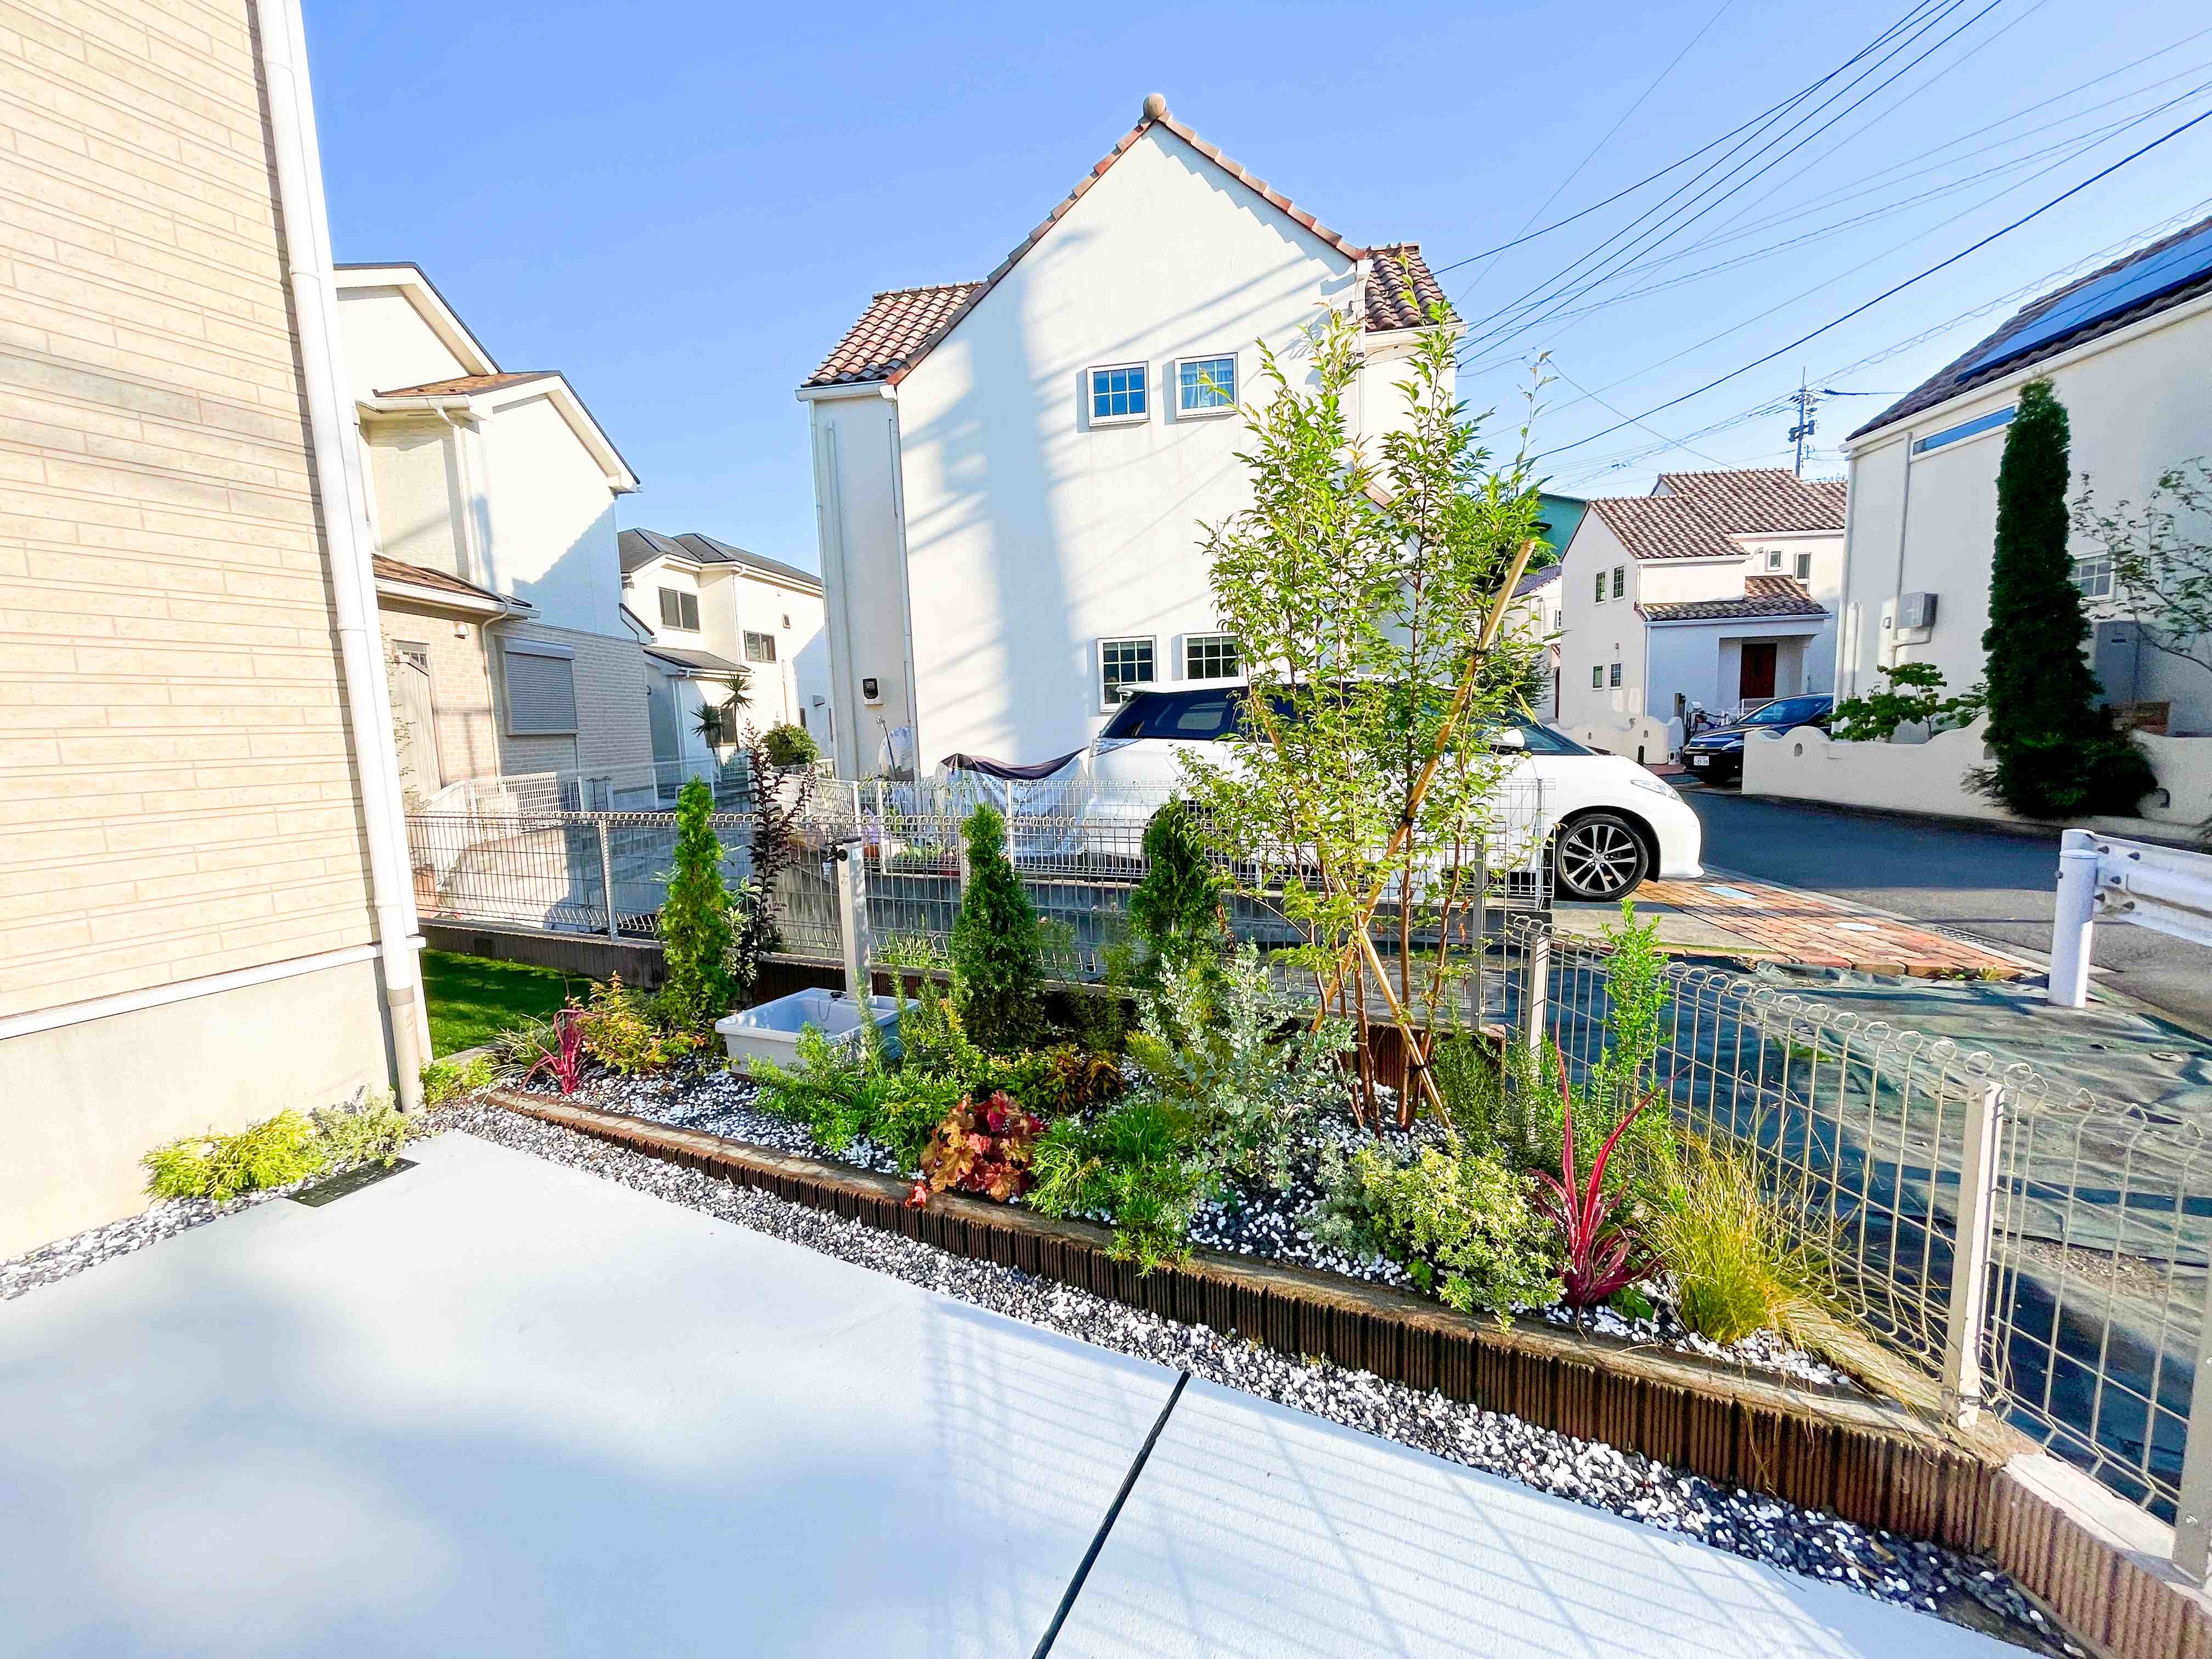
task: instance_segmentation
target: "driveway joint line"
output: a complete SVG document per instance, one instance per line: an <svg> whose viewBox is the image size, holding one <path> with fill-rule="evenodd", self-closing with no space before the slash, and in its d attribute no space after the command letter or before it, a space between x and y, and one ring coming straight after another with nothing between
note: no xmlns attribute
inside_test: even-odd
<svg viewBox="0 0 2212 1659"><path fill-rule="evenodd" d="M1061 1597L1051 1621L1033 1653L1032 1659L1047 1659L1111 1530L1192 1375L1187 1369L1179 1372L1170 1394L1133 1461L1116 1494Z"/></svg>

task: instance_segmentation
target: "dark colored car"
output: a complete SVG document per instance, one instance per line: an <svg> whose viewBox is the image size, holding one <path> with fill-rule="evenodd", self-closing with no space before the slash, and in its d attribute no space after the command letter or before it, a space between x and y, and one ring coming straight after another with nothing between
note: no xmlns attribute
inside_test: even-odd
<svg viewBox="0 0 2212 1659"><path fill-rule="evenodd" d="M1767 703L1742 720L1724 726L1708 728L1686 742L1681 757L1693 780L1702 783L1741 782L1744 747L1747 738L1753 733L1783 732L1809 725L1827 731L1832 714L1833 698L1826 695L1782 698Z"/></svg>

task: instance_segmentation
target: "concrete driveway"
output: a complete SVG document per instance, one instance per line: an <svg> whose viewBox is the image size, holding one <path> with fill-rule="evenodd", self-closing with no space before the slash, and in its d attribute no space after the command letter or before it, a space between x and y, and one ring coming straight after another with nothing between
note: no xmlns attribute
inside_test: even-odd
<svg viewBox="0 0 2212 1659"><path fill-rule="evenodd" d="M1705 860L1709 866L1839 896L2044 959L2049 950L2057 859L2057 839L1967 825L1849 812L1803 803L1744 797L1732 790L1692 786L1680 791L1705 826ZM2212 1035L2212 959L2198 948L2134 927L2099 927L2092 959L2108 971L2094 981L2173 1017L2200 1033Z"/></svg>
<svg viewBox="0 0 2212 1659"><path fill-rule="evenodd" d="M1177 1382L1174 1374L993 1315L564 1167L450 1133L414 1149L418 1165L319 1208L270 1202L0 1306L0 1643L10 1655L1026 1655L1036 1650ZM1819 1656L1996 1656L1990 1639L1194 1381L1176 1400L1050 1650L1068 1655Z"/></svg>

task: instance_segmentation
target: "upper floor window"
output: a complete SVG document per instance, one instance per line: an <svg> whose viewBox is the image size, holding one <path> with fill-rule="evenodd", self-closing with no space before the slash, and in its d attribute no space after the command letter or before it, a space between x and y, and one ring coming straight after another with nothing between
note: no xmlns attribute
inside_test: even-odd
<svg viewBox="0 0 2212 1659"><path fill-rule="evenodd" d="M1784 560L1784 554L1780 550L1768 550L1765 554L1765 565L1768 571L1778 572L1783 570Z"/></svg>
<svg viewBox="0 0 2212 1659"><path fill-rule="evenodd" d="M1087 372L1091 405L1091 419L1093 425L1141 422L1148 418L1146 366L1141 363L1093 367Z"/></svg>
<svg viewBox="0 0 2212 1659"><path fill-rule="evenodd" d="M1232 356L1180 360L1177 365L1177 414L1183 416L1227 414L1234 411L1237 403L1237 359Z"/></svg>
<svg viewBox="0 0 2212 1659"><path fill-rule="evenodd" d="M662 626L695 631L699 629L699 605L696 593L663 587L659 590L660 620Z"/></svg>
<svg viewBox="0 0 2212 1659"><path fill-rule="evenodd" d="M1814 556L1809 551L1801 551L1796 555L1795 568L1795 577L1802 582L1810 580L1813 572Z"/></svg>
<svg viewBox="0 0 2212 1659"><path fill-rule="evenodd" d="M1604 668L1602 665L1593 665L1591 684L1593 689L1603 689L1604 675Z"/></svg>
<svg viewBox="0 0 2212 1659"><path fill-rule="evenodd" d="M1613 662L1609 668L1609 684L1613 687L1620 687L1623 683L1623 665L1620 662Z"/></svg>
<svg viewBox="0 0 2212 1659"><path fill-rule="evenodd" d="M1626 576L1626 566L1615 566L1612 571L1611 586L1611 597L1616 599L1625 597Z"/></svg>
<svg viewBox="0 0 2212 1659"><path fill-rule="evenodd" d="M1156 641L1149 635L1102 639L1099 647L1102 707L1117 706L1127 691L1156 681Z"/></svg>
<svg viewBox="0 0 2212 1659"><path fill-rule="evenodd" d="M1604 570L1599 570L1595 574L1594 600L1597 603L1603 603L1607 596L1607 575Z"/></svg>
<svg viewBox="0 0 2212 1659"><path fill-rule="evenodd" d="M2084 599L2106 599L2111 597L2113 586L2113 562L2109 553L2078 558L2073 561L2072 573L2075 584Z"/></svg>
<svg viewBox="0 0 2212 1659"><path fill-rule="evenodd" d="M1195 680L1231 678L1240 673L1240 659L1237 639L1232 635L1195 635L1185 638L1184 678Z"/></svg>
<svg viewBox="0 0 2212 1659"><path fill-rule="evenodd" d="M774 634L748 630L744 633L744 648L746 660L757 663L771 663L776 660L776 641Z"/></svg>
<svg viewBox="0 0 2212 1659"><path fill-rule="evenodd" d="M2016 407L2006 407L1914 440L1911 445L1911 453L1916 455L1972 437L2011 423L2016 414Z"/></svg>

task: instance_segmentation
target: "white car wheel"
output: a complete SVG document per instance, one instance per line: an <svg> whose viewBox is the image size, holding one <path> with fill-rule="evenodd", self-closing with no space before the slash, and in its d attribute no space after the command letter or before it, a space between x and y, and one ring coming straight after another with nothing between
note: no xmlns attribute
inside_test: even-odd
<svg viewBox="0 0 2212 1659"><path fill-rule="evenodd" d="M1607 902L1622 897L1643 882L1650 872L1650 858L1644 839L1626 818L1612 812L1598 811L1578 817L1561 830L1554 854L1555 879L1562 895L1578 900Z"/></svg>

